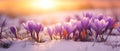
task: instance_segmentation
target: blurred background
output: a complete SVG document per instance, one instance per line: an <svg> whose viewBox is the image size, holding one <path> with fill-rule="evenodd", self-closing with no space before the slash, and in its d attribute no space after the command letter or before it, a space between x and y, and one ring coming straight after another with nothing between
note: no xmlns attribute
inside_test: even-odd
<svg viewBox="0 0 120 51"><path fill-rule="evenodd" d="M9 17L11 19L20 19L20 20L24 19L28 19L32 20L31 19L36 21L40 21L45 24L54 24L54 23L62 21L64 17L71 16L75 14L80 14L80 12L86 11L88 12L101 13L105 15L109 15L115 17L117 21L120 16L120 3L119 5L120 1L120 0L0 0L0 15L6 15L6 17ZM48 19L49 17L49 21Z"/></svg>

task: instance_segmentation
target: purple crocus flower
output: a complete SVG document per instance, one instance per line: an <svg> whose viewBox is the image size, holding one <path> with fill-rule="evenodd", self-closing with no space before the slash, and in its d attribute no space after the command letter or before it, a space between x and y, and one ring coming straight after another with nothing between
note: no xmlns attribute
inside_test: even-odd
<svg viewBox="0 0 120 51"><path fill-rule="evenodd" d="M72 27L75 27L73 31L73 38L76 34L76 31L80 29L77 27L79 23L80 22L82 21L72 20L71 19L70 23Z"/></svg>
<svg viewBox="0 0 120 51"><path fill-rule="evenodd" d="M23 27L28 31L31 33L31 37L34 38L33 33L35 27L35 23L31 21L26 22L28 23L23 23Z"/></svg>
<svg viewBox="0 0 120 51"><path fill-rule="evenodd" d="M82 25L81 25L81 21L77 21L77 22L73 23L73 26L72 27L77 27L73 30L73 38L74 38L74 40L77 40L78 38L80 38L81 35L81 31L82 31ZM79 32L79 34L76 33L77 30ZM77 39L76 39L77 38Z"/></svg>
<svg viewBox="0 0 120 51"><path fill-rule="evenodd" d="M106 19L106 20L108 23L107 27L109 28L113 28L115 22L113 18L109 17L107 18Z"/></svg>
<svg viewBox="0 0 120 51"><path fill-rule="evenodd" d="M35 26L33 22L28 22L28 28L30 32L33 32Z"/></svg>
<svg viewBox="0 0 120 51"><path fill-rule="evenodd" d="M64 26L64 28L67 32L67 39L69 39L70 34L73 32L76 27L77 26L72 27L69 23L66 23L62 26Z"/></svg>
<svg viewBox="0 0 120 51"><path fill-rule="evenodd" d="M68 34L69 34L73 31L71 26L68 24L64 24L64 27Z"/></svg>
<svg viewBox="0 0 120 51"><path fill-rule="evenodd" d="M23 27L31 33L34 31L35 23L31 21L30 21L26 23L23 23Z"/></svg>
<svg viewBox="0 0 120 51"><path fill-rule="evenodd" d="M23 24L23 26L26 30L30 32L31 36L36 41L38 42L41 42L39 41L39 32L43 31L43 27L42 24L39 24L39 23L34 23L35 22L30 21L24 24ZM35 33L36 33L37 36L37 38L35 37ZM36 32L34 33L34 32ZM34 34L33 33L34 33Z"/></svg>
<svg viewBox="0 0 120 51"><path fill-rule="evenodd" d="M60 24L56 24L55 26L55 30L59 33L62 33L62 25Z"/></svg>
<svg viewBox="0 0 120 51"><path fill-rule="evenodd" d="M61 24L57 24L54 26L54 30L57 35L59 32L60 38L61 39L62 38L63 26Z"/></svg>
<svg viewBox="0 0 120 51"><path fill-rule="evenodd" d="M99 31L100 31L105 28L108 24L108 22L103 19L101 20L95 19L92 25L92 27L94 30ZM94 25L93 26L93 24L94 24ZM94 27L95 28L93 28L93 27Z"/></svg>
<svg viewBox="0 0 120 51"><path fill-rule="evenodd" d="M83 14L84 17L92 18L92 14L87 12L88 13Z"/></svg>
<svg viewBox="0 0 120 51"><path fill-rule="evenodd" d="M43 31L43 27L42 24L36 23L34 28L37 35L37 39L39 38L38 34L39 36L39 32Z"/></svg>
<svg viewBox="0 0 120 51"><path fill-rule="evenodd" d="M52 36L54 32L52 28L53 27L47 27L47 29L46 30L49 35L52 41Z"/></svg>
<svg viewBox="0 0 120 51"><path fill-rule="evenodd" d="M98 18L98 20L102 20L104 16L103 15L99 15Z"/></svg>
<svg viewBox="0 0 120 51"><path fill-rule="evenodd" d="M83 28L82 27L81 21L78 21L77 24L77 28L79 31L80 33Z"/></svg>
<svg viewBox="0 0 120 51"><path fill-rule="evenodd" d="M86 17L84 17L81 19L81 23L84 29L87 29L90 25L91 21L92 20Z"/></svg>
<svg viewBox="0 0 120 51"><path fill-rule="evenodd" d="M40 23L36 24L35 25L35 31L37 34L42 31L43 31L43 27L42 24L38 24Z"/></svg>
<svg viewBox="0 0 120 51"><path fill-rule="evenodd" d="M10 29L10 31L14 34L15 38L19 38L17 36L17 30L15 26L11 26Z"/></svg>
<svg viewBox="0 0 120 51"><path fill-rule="evenodd" d="M94 23L91 23L91 25L92 29L96 31L96 38L97 38L99 33L104 29L105 29L108 23L108 22L103 19L101 20L96 19L92 22Z"/></svg>

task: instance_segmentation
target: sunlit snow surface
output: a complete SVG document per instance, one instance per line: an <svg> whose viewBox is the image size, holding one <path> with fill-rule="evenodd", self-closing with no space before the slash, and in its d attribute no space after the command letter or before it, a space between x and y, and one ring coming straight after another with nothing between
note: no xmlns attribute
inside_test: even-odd
<svg viewBox="0 0 120 51"><path fill-rule="evenodd" d="M112 36L112 38L111 36L107 42L95 43L94 45L94 42L77 42L70 40L56 40L48 41L44 43L40 43L30 42L27 40L21 40L23 41L20 40L14 41L12 46L10 48L6 49L0 48L0 51L120 51L120 47L118 46L119 47L114 47L115 43L116 44L120 45L117 43L120 43L119 41L120 37L120 36L114 37L116 36Z"/></svg>

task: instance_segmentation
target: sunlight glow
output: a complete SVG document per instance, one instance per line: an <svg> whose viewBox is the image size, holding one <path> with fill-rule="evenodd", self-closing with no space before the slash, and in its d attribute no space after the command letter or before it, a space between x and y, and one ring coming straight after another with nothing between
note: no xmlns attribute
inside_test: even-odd
<svg viewBox="0 0 120 51"><path fill-rule="evenodd" d="M54 0L39 0L32 2L32 6L36 8L44 9L47 10L45 9L50 9L54 7L55 5L55 4Z"/></svg>

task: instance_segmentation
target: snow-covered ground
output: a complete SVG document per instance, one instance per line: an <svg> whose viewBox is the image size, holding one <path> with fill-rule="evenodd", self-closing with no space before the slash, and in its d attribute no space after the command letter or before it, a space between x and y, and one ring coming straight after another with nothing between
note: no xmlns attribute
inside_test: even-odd
<svg viewBox="0 0 120 51"><path fill-rule="evenodd" d="M120 45L119 47L120 43L120 40L119 42L120 36L111 36L108 40L107 42L93 43L95 42L77 42L70 40L57 40L47 41L43 43L38 43L27 41L27 39L23 40L19 40L13 41L13 45L9 46L11 47L7 49L1 48L0 47L0 51L120 51Z"/></svg>

